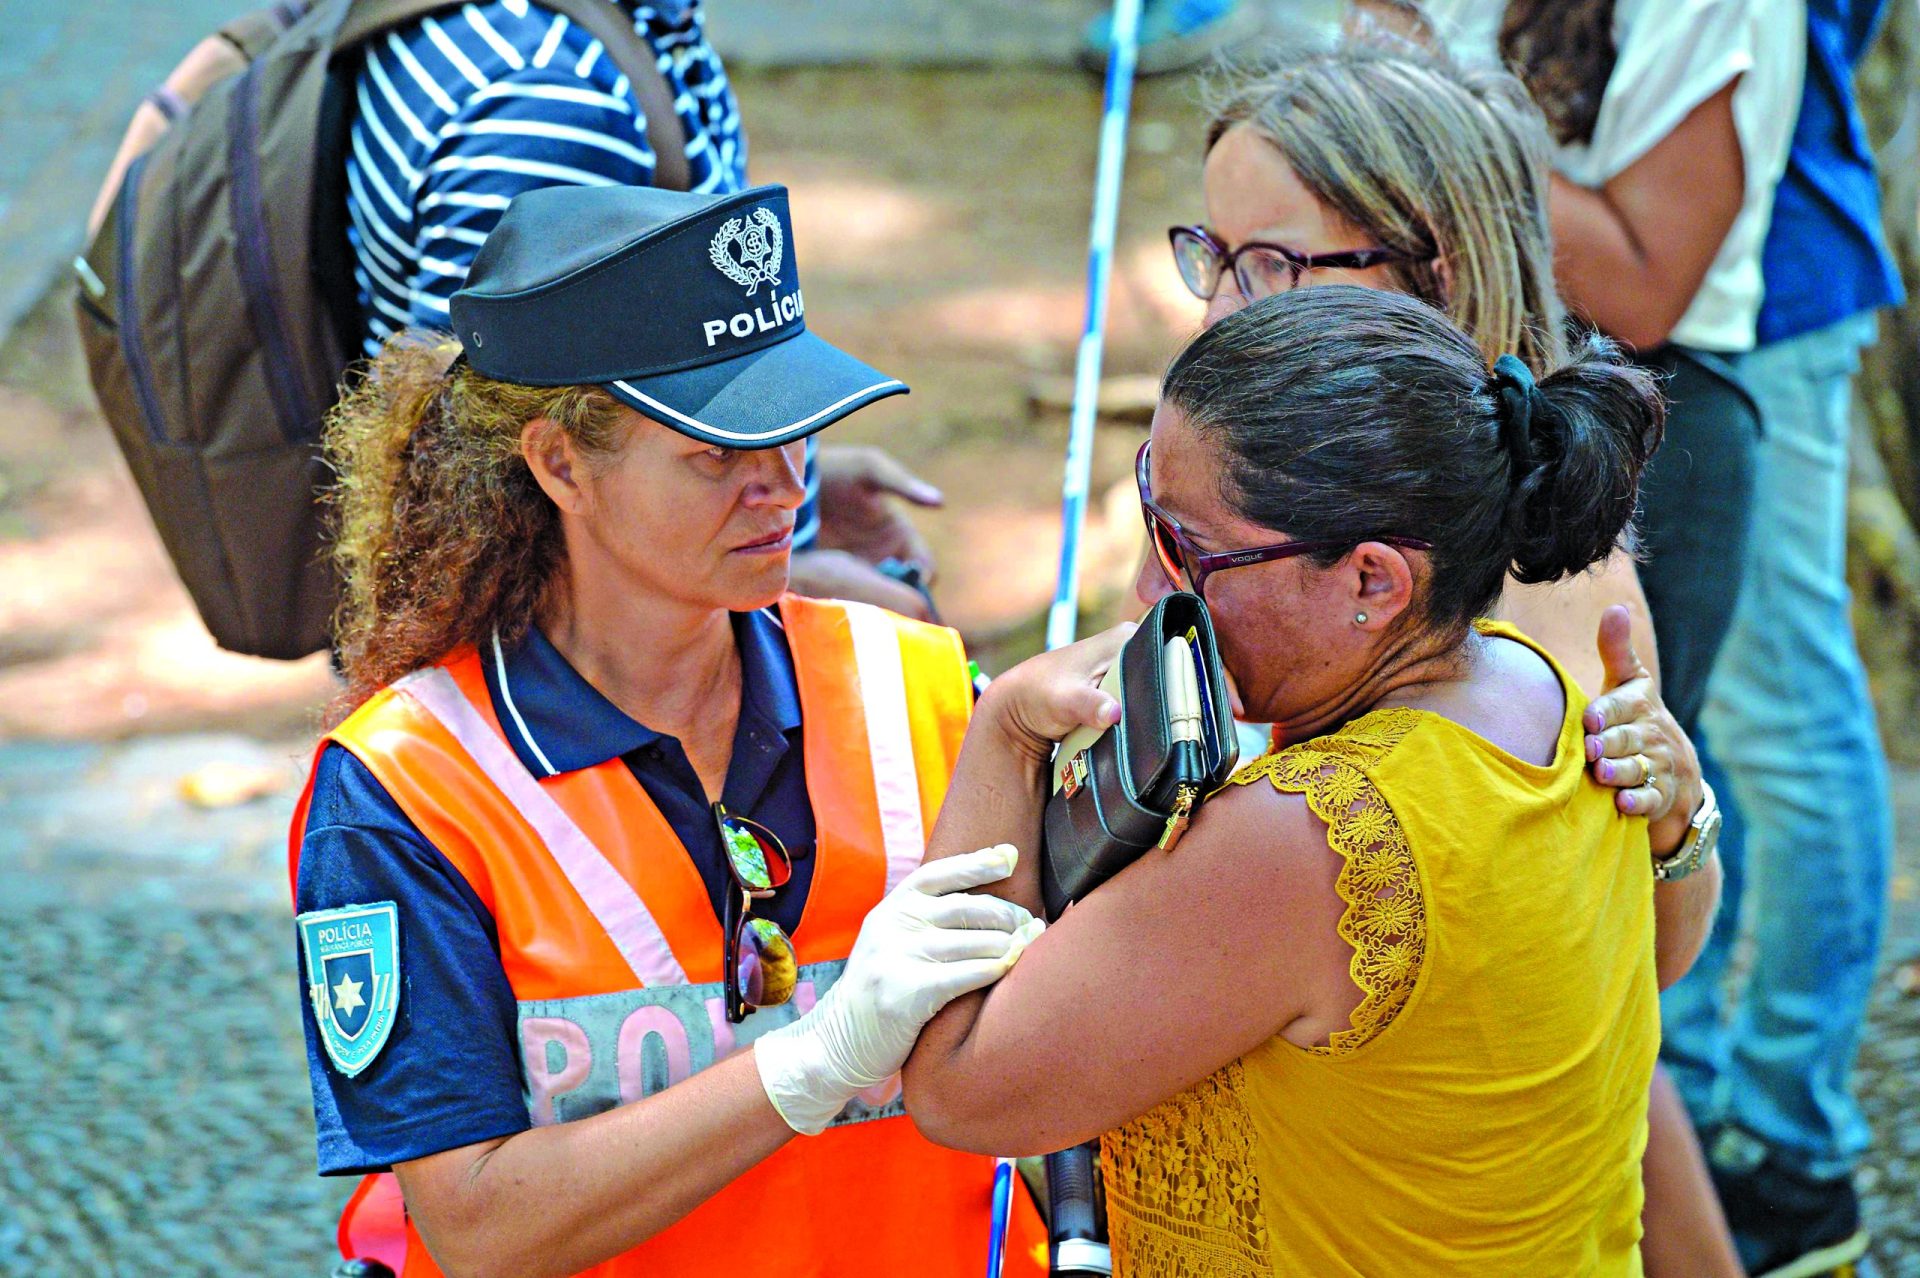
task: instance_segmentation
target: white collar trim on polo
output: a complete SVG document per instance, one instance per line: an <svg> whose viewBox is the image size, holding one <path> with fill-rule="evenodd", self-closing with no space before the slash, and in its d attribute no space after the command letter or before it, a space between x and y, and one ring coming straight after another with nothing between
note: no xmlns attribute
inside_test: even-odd
<svg viewBox="0 0 1920 1278"><path fill-rule="evenodd" d="M496 627L491 640L497 681L503 701L522 740L530 752L545 770L547 776L556 776L558 772L538 744L513 700L502 647Z"/></svg>

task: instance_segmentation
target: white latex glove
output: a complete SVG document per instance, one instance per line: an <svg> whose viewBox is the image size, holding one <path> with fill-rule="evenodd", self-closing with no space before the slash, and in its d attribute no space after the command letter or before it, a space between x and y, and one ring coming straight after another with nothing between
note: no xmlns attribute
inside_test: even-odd
<svg viewBox="0 0 1920 1278"><path fill-rule="evenodd" d="M922 865L907 876L864 920L841 978L806 1016L758 1038L753 1046L762 1083L776 1110L799 1134L820 1134L854 1096L899 1072L925 1024L952 999L996 982L1046 925L1016 903L964 891L1006 878L1017 864L1017 849L1004 844Z"/></svg>

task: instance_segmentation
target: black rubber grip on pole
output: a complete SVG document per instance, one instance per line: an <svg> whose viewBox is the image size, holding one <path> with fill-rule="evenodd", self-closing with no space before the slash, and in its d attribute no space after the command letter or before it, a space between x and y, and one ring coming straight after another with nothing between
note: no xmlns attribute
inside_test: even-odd
<svg viewBox="0 0 1920 1278"><path fill-rule="evenodd" d="M1098 1241L1094 1177L1094 1146L1090 1143L1048 1155L1045 1160L1051 1221L1050 1239L1055 1244L1071 1239Z"/></svg>

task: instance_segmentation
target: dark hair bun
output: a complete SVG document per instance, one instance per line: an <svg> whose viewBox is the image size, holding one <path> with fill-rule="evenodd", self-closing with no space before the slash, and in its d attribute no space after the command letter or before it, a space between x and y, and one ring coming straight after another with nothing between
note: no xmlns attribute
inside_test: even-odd
<svg viewBox="0 0 1920 1278"><path fill-rule="evenodd" d="M1428 625L1457 636L1494 605L1512 574L1527 582L1554 580L1606 557L1633 516L1639 475L1660 439L1663 409L1651 375L1626 365L1604 339L1589 340L1568 365L1539 380L1520 358L1501 358L1490 373L1483 351L1444 314L1411 296L1328 283L1286 291L1241 308L1198 335L1173 363L1162 386L1165 403L1219 449L1222 491L1238 514L1262 529L1335 547L1307 562L1327 568L1352 545L1386 536L1421 539L1431 547L1423 611Z"/></svg>
<svg viewBox="0 0 1920 1278"><path fill-rule="evenodd" d="M1633 519L1640 473L1661 442L1666 408L1652 373L1626 363L1610 340L1590 335L1567 363L1540 381L1528 439L1530 458L1514 453L1515 474L1506 514L1513 547L1513 576L1523 583L1553 582L1608 558Z"/></svg>

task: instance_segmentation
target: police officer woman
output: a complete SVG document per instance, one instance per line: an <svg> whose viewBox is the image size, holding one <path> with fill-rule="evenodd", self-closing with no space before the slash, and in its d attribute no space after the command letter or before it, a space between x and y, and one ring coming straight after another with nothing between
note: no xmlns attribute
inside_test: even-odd
<svg viewBox="0 0 1920 1278"><path fill-rule="evenodd" d="M908 389L808 333L783 188L716 196L633 188L558 188L518 196L483 249L450 312L459 345L391 344L333 415L347 712L322 741L292 835L307 1032L322 1173L396 1173L407 1213L400 1223L387 1179L368 1177L342 1224L343 1249L415 1274L699 1274L752 1266L782 1276L976 1272L987 1233L992 1161L935 1148L902 1115L895 1075L922 1025L951 998L997 980L1040 927L1023 908L966 890L1005 878L1016 854L1000 847L918 868L971 708L971 682L957 635L869 607L785 595L805 437L867 403ZM1022 1244L1040 1236L1024 1203L1014 1225Z"/></svg>

